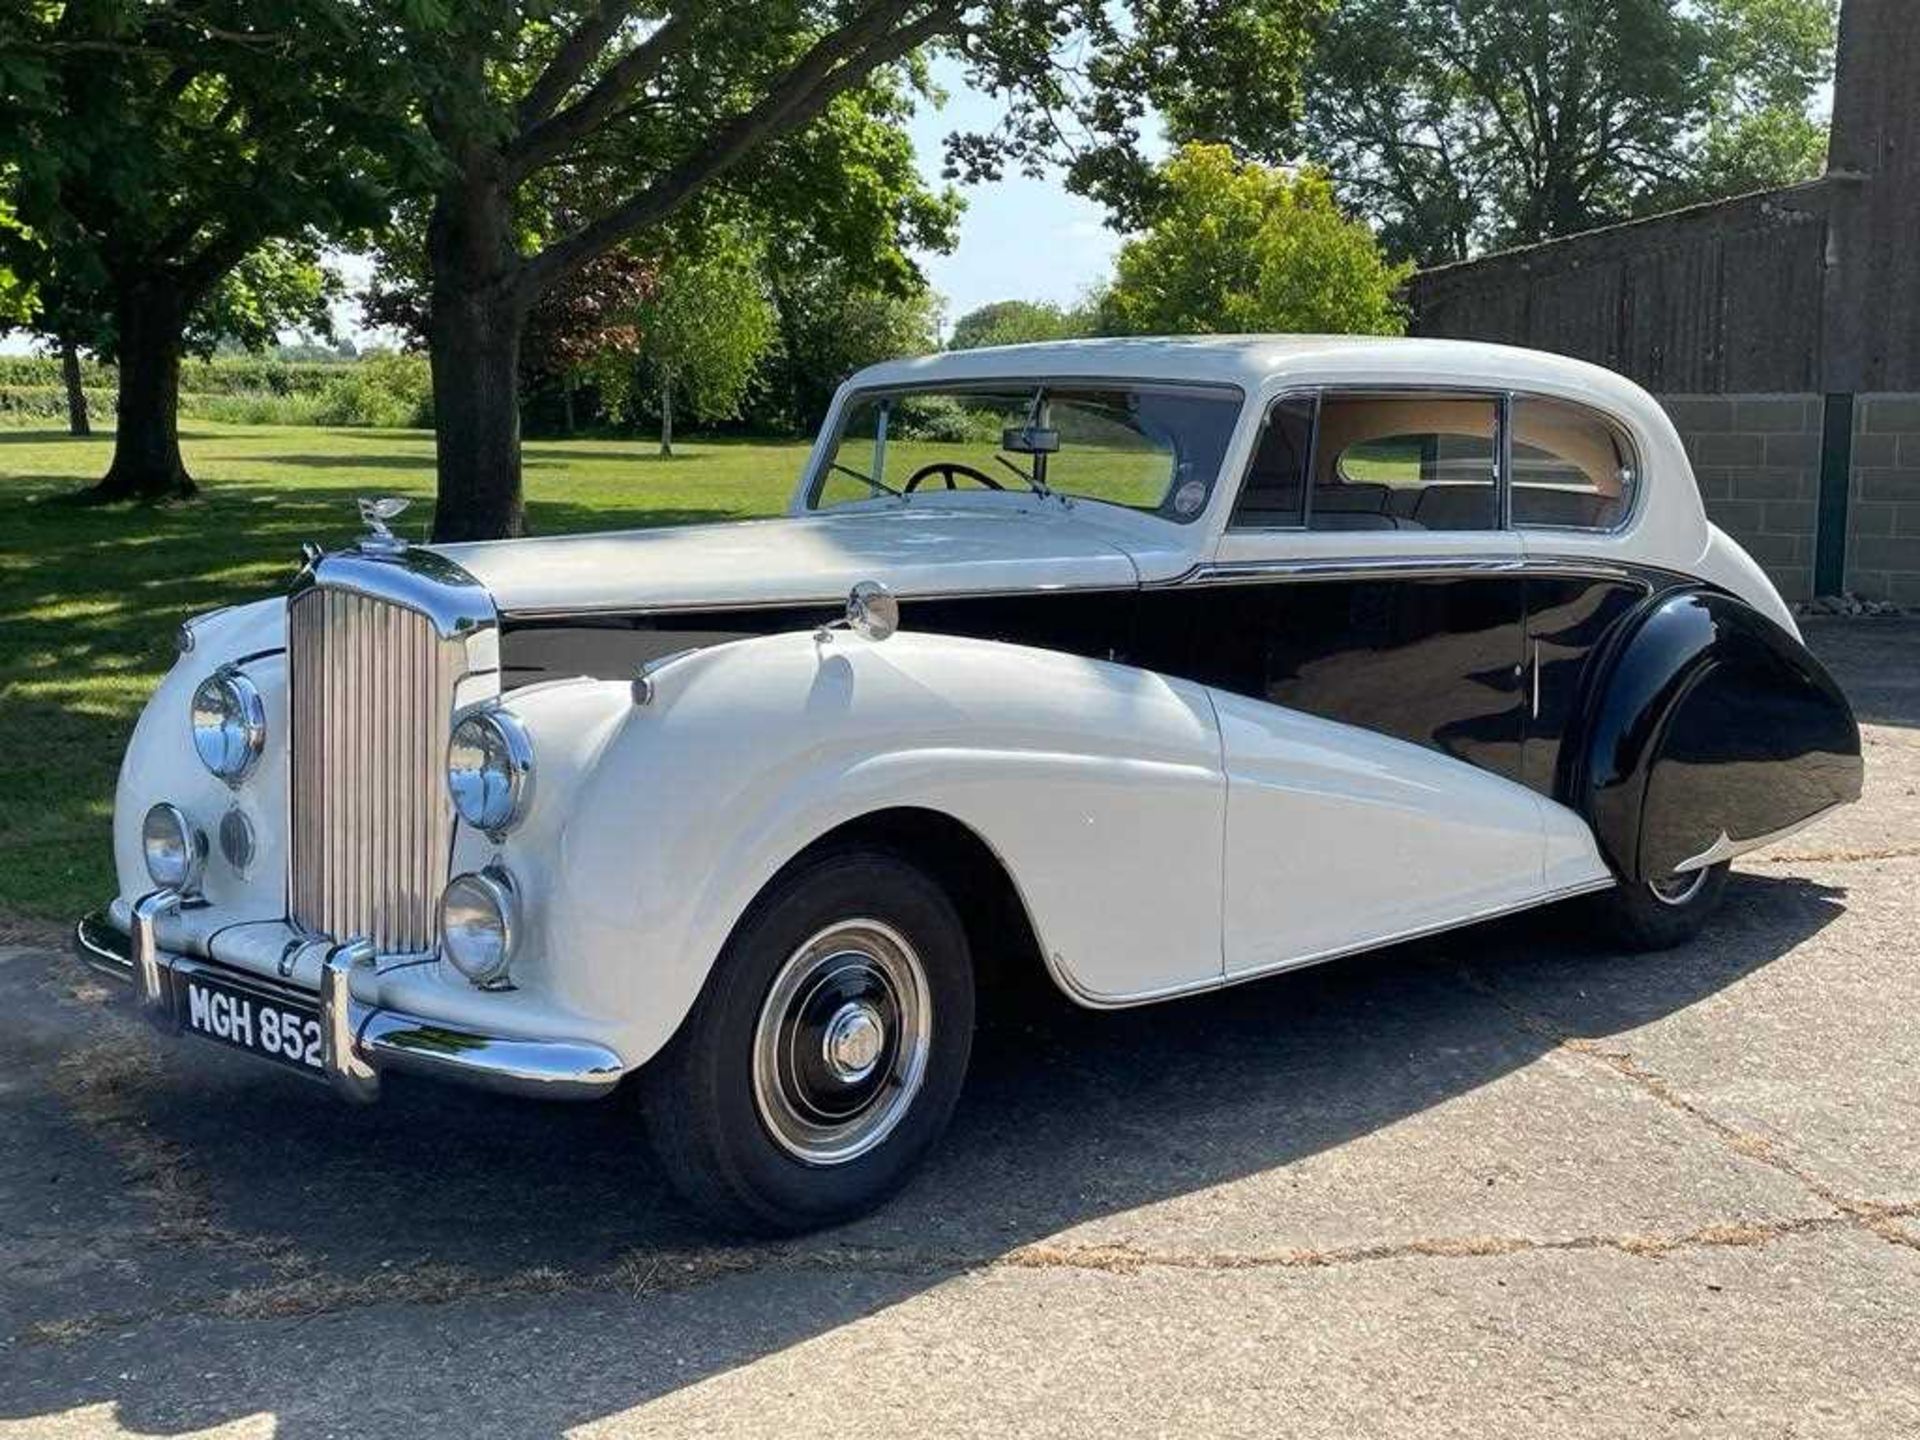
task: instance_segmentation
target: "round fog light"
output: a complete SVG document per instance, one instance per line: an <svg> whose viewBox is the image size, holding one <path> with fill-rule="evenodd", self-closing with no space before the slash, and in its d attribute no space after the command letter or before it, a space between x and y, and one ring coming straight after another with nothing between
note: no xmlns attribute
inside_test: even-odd
<svg viewBox="0 0 1920 1440"><path fill-rule="evenodd" d="M147 813L142 824L142 844L146 867L153 882L158 886L184 892L194 889L198 883L205 856L204 839L177 806L165 802L154 805Z"/></svg>
<svg viewBox="0 0 1920 1440"><path fill-rule="evenodd" d="M447 885L441 901L442 944L445 956L462 975L478 987L498 987L505 983L515 939L516 902L512 882L503 870L491 869L459 875Z"/></svg>

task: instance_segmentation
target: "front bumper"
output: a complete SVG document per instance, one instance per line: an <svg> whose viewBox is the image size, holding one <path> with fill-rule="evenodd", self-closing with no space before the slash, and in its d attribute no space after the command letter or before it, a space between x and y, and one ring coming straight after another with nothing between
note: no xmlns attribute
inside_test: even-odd
<svg viewBox="0 0 1920 1440"><path fill-rule="evenodd" d="M590 1099L608 1094L626 1070L619 1056L603 1045L585 1041L514 1038L473 1033L421 1016L363 1003L352 997L351 980L356 968L373 965L373 948L364 942L333 945L327 950L318 993L276 985L218 962L163 950L156 941L156 921L179 907L182 897L164 889L145 896L132 907L130 933L123 933L102 909L80 920L75 933L77 953L93 970L133 986L143 1012L162 1032L177 1033L183 1028L176 1000L175 977L197 974L271 998L294 998L319 1007L323 1058L321 1074L343 1097L360 1103L376 1099L383 1070L408 1070L490 1090L548 1099Z"/></svg>

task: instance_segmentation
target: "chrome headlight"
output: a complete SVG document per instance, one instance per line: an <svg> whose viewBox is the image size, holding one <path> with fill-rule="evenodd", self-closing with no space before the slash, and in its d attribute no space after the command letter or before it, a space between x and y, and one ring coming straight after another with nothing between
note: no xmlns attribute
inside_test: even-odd
<svg viewBox="0 0 1920 1440"><path fill-rule="evenodd" d="M505 871L491 866L483 872L460 874L448 884L441 901L442 946L447 959L473 984L484 987L503 985L512 957L517 927L516 902L513 884Z"/></svg>
<svg viewBox="0 0 1920 1440"><path fill-rule="evenodd" d="M197 887L205 860L205 840L178 807L164 802L155 805L147 812L142 825L143 854L150 877L157 886L187 893Z"/></svg>
<svg viewBox="0 0 1920 1440"><path fill-rule="evenodd" d="M202 681L194 693L191 705L191 728L195 750L209 770L230 785L237 785L254 766L264 748L266 731L264 702L256 686L240 670L224 667Z"/></svg>
<svg viewBox="0 0 1920 1440"><path fill-rule="evenodd" d="M517 822L525 810L532 780L533 752L530 738L522 724L507 711L492 707L469 715L454 727L447 756L447 778L450 795L461 820L493 837L503 834Z"/></svg>

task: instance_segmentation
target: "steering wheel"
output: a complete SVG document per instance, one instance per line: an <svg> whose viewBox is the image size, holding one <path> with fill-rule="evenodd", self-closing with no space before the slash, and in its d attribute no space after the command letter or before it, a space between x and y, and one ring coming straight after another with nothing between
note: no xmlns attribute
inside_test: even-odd
<svg viewBox="0 0 1920 1440"><path fill-rule="evenodd" d="M1005 488L993 478L972 466L958 461L935 461L922 466L907 479L902 488L902 494L913 494L926 479L937 475L943 478L945 490L952 491L956 489L955 478L966 478L995 491L1001 491Z"/></svg>

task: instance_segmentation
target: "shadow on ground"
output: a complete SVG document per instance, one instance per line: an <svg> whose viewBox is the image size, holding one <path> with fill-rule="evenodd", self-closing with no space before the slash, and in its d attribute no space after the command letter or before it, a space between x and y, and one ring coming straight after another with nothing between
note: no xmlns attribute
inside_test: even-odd
<svg viewBox="0 0 1920 1440"><path fill-rule="evenodd" d="M1098 1014L1031 997L999 1005L982 1035L955 1128L911 1188L877 1217L784 1246L730 1247L672 1200L620 1102L575 1108L499 1101L425 1083L393 1083L380 1107L347 1110L320 1088L203 1045L171 1044L107 1097L65 1098L149 1188L170 1238L121 1252L105 1244L101 1275L17 1274L0 1388L0 1416L42 1416L113 1400L124 1427L168 1434L269 1411L283 1439L332 1432L302 1409L303 1375L247 1359L267 1327L301 1327L299 1346L330 1364L329 1328L350 1313L433 1367L461 1354L480 1363L442 1397L436 1428L458 1434L489 1419L488 1346L513 1350L499 1377L568 1364L570 1319L647 1303L646 1344L617 1371L533 1393L551 1431L610 1414L809 1339L1074 1226L1300 1161L1497 1081L1568 1037L1618 1033L1697 1003L1783 956L1840 914L1842 892L1804 880L1737 876L1715 936L1665 956L1625 957L1580 945L1578 907L1566 907L1164 1007ZM122 1194L86 1197L113 1169L67 1140L73 1203L101 1205L94 1226L150 1225ZM125 1385L113 1345L158 1327L184 1372L164 1386ZM33 1043L14 1047L7 1124L46 1125L59 1107L23 1070L36 1065ZM553 1296L541 1339L496 1333L522 1298ZM97 1038L78 1062L121 1053L137 1031L88 1011ZM461 1300L493 1300L483 1317Z"/></svg>

